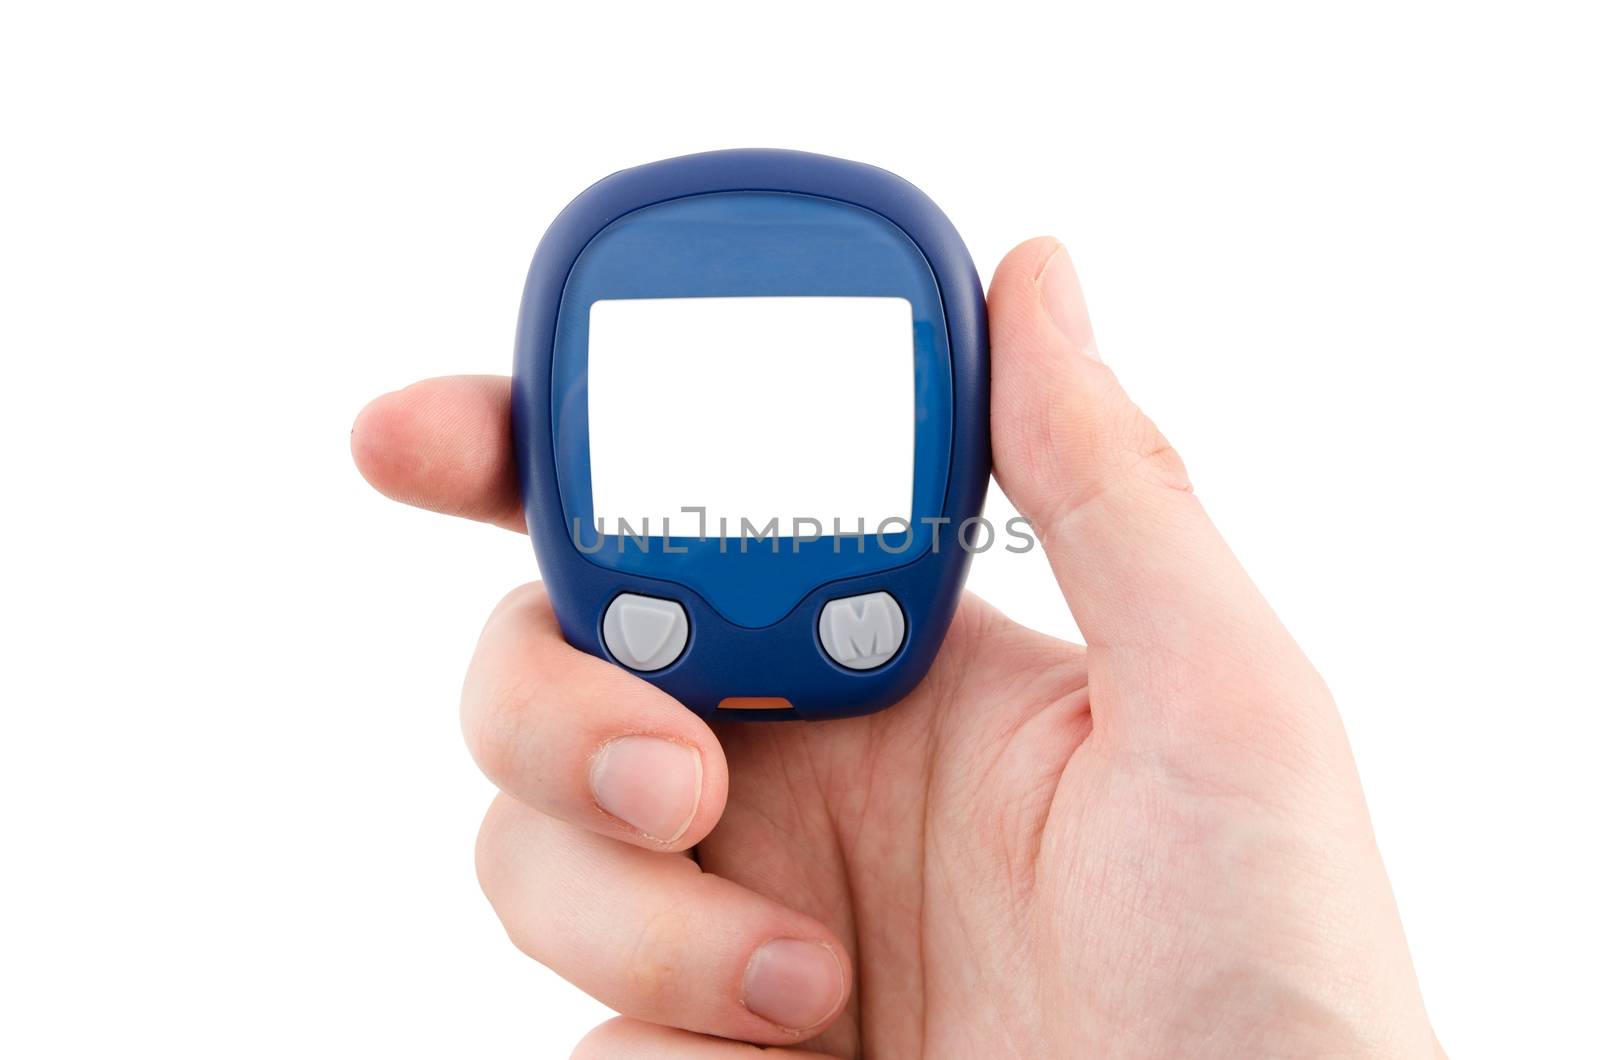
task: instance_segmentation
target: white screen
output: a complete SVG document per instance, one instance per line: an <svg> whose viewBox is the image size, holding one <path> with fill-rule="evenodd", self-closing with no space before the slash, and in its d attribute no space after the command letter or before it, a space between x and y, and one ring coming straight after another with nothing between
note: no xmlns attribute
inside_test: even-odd
<svg viewBox="0 0 1600 1060"><path fill-rule="evenodd" d="M914 374L911 306L903 298L809 297L718 297L595 301L590 309L588 362L589 439L594 515L612 535L623 518L635 531L648 516L651 536L660 536L663 517L670 518L673 537L693 537L700 532L699 516L680 513L686 507L705 507L707 537L738 537L742 518L759 528L776 517L780 536L833 535L835 518L844 532L875 531L886 518L910 519L914 456ZM817 519L821 530L804 523L796 534L794 519Z"/></svg>

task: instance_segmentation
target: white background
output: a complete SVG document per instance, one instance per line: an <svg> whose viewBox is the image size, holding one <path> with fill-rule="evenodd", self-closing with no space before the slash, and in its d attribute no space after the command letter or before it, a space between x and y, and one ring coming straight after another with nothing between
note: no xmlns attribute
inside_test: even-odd
<svg viewBox="0 0 1600 1060"><path fill-rule="evenodd" d="M1080 265L1104 355L1182 451L1208 508L1340 696L1434 1022L1454 1058L1572 1056L1592 1047L1597 978L1596 410L1600 257L1592 4L1026 5L704 5L279 5L8 5L0 19L0 441L4 447L0 684L0 1053L13 1056L562 1056L604 1012L508 946L473 882L470 845L489 791L460 746L454 711L460 675L482 618L504 590L535 572L528 544L510 533L398 508L367 490L347 457L348 424L367 397L430 374L506 371L523 273L538 237L569 197L614 168L726 145L790 146L872 161L917 182L953 217L986 277L1008 246L1038 232L1060 235ZM973 588L1051 632L1072 631L1040 558L990 554L975 565Z"/></svg>

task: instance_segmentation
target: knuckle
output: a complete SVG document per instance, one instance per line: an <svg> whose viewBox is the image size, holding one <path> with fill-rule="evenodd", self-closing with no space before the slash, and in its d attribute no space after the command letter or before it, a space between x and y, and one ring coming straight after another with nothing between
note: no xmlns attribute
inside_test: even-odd
<svg viewBox="0 0 1600 1060"><path fill-rule="evenodd" d="M1185 464L1176 450L1151 420L1135 408L1135 422L1129 426L1125 451L1131 455L1129 474L1156 486L1186 493L1193 492Z"/></svg>
<svg viewBox="0 0 1600 1060"><path fill-rule="evenodd" d="M526 837L520 834L524 824L521 816L529 812L502 794L492 804L480 828L475 848L475 867L479 885L510 941L522 954L547 964L548 952L540 943L546 936L539 919L544 907L527 903L523 898L528 884L527 874L530 867L526 862Z"/></svg>
<svg viewBox="0 0 1600 1060"><path fill-rule="evenodd" d="M1053 501L1041 514L1045 528L1061 526L1079 512L1126 491L1191 494L1193 490L1185 464L1179 454L1150 419L1133 404L1127 402L1106 421L1081 427L1082 435L1065 446L1069 458L1058 461L1054 469L1058 480L1051 492Z"/></svg>
<svg viewBox="0 0 1600 1060"><path fill-rule="evenodd" d="M1099 462L1103 489L1126 483L1156 485L1190 493L1186 468L1175 449L1151 419L1131 401L1123 400L1107 428Z"/></svg>
<svg viewBox="0 0 1600 1060"><path fill-rule="evenodd" d="M525 618L527 609L547 606L543 584L535 582L515 589L502 600L488 622L462 687L460 706L462 732L470 753L484 773L498 784L523 769L540 715L534 706L545 682L541 674L524 659L487 646L496 627Z"/></svg>
<svg viewBox="0 0 1600 1060"><path fill-rule="evenodd" d="M506 796L497 796L491 804L480 826L474 849L475 870L480 887L493 905L496 894L502 893L507 875L507 852L514 808Z"/></svg>
<svg viewBox="0 0 1600 1060"><path fill-rule="evenodd" d="M675 903L653 913L640 930L632 958L627 964L627 993L633 1007L644 1013L660 1013L672 1011L678 1007L682 999L679 985L682 969L683 943L690 926L686 909Z"/></svg>
<svg viewBox="0 0 1600 1060"><path fill-rule="evenodd" d="M499 619L510 613L541 606L548 597L543 582L533 581L518 586L505 594L491 612L486 625L492 625Z"/></svg>
<svg viewBox="0 0 1600 1060"><path fill-rule="evenodd" d="M538 681L524 677L519 679L489 678L473 694L463 709L463 731L470 753L483 772L500 787L520 773L525 765L526 751L534 737L529 731L534 725L534 712L528 707L538 690Z"/></svg>
<svg viewBox="0 0 1600 1060"><path fill-rule="evenodd" d="M592 1029L578 1044L571 1055L571 1060L610 1060L625 1055L631 1039L630 1023L625 1017L616 1017Z"/></svg>

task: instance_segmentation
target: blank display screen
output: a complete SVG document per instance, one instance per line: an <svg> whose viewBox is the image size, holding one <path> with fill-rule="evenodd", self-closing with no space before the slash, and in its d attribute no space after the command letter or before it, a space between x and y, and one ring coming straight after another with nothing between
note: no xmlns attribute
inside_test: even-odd
<svg viewBox="0 0 1600 1060"><path fill-rule="evenodd" d="M716 297L595 301L590 308L587 388L593 513L605 533L616 534L619 520L658 537L667 518L674 538L699 535L701 516L681 509L704 508L706 537L738 536L743 521L760 528L777 519L779 536L822 535L876 530L887 519L911 520L915 420L912 312L907 299L873 297Z"/></svg>

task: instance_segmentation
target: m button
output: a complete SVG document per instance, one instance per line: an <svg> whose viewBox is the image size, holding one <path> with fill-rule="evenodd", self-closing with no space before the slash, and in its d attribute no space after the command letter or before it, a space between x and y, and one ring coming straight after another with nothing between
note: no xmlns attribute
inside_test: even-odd
<svg viewBox="0 0 1600 1060"><path fill-rule="evenodd" d="M854 670L873 669L889 661L899 649L904 639L905 622L902 610L892 596L882 591L829 601L822 609L818 632L823 648L832 660L842 666Z"/></svg>

